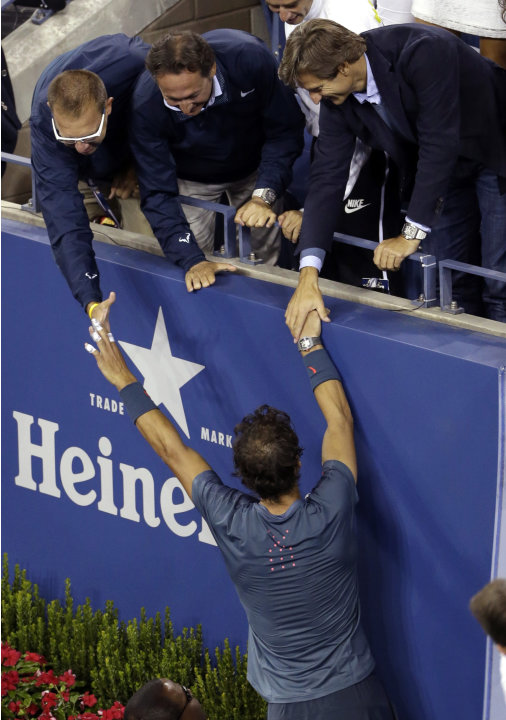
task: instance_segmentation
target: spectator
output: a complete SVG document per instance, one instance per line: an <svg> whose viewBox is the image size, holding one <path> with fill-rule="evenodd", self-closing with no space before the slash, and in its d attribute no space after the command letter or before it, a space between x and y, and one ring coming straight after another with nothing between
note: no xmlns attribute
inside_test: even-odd
<svg viewBox="0 0 506 720"><path fill-rule="evenodd" d="M506 26L501 3L494 0L413 0L412 12L418 22L442 27L459 36L463 33L479 37L480 49L481 54L506 69Z"/></svg>
<svg viewBox="0 0 506 720"><path fill-rule="evenodd" d="M280 69L280 77L291 86L305 87L317 103L322 100L320 130L299 243L301 266L299 285L287 309L287 322L295 338L299 337L307 312L317 307L322 319L326 317L317 279L322 258L332 243L332 235L339 220L339 202L345 186L356 137L377 148L386 150L401 172L401 186L410 203L403 231L379 244L373 255L376 265L383 270L398 270L404 258L416 251L422 239L425 252L479 265L480 205L483 267L506 271L506 159L506 72L477 54L463 42L445 31L409 24L385 27L358 35L328 20L313 20L300 26L288 39ZM506 322L506 286L499 281L487 280L483 297L489 317ZM468 279L461 279L454 296L468 312L480 311L480 292Z"/></svg>
<svg viewBox="0 0 506 720"><path fill-rule="evenodd" d="M499 578L494 580L486 585L475 595L471 598L470 605L471 611L482 627L484 631L492 640L501 655L500 666L501 683L506 701L506 579Z"/></svg>
<svg viewBox="0 0 506 720"><path fill-rule="evenodd" d="M397 184L383 152L375 150L371 155L371 149L358 140L350 169L350 176L343 196L344 214L340 232L354 236L375 240L382 239L382 229L399 225L400 211ZM330 19L358 33L379 27L382 22L372 3L367 0L356 0L352 4L341 0L299 0L295 2L280 2L276 0L270 0L266 3L271 11L277 13L284 24L285 38L289 37L296 26L315 18ZM371 252L362 248L334 243L321 271L322 277L349 284L361 286L363 277L370 277L376 274ZM313 137L313 145L319 133L319 104L313 102L305 89L298 87L297 92L301 107L306 117L306 129ZM277 218L286 238L293 243L298 241L303 215L302 210L288 209ZM402 292L397 282L396 291Z"/></svg>
<svg viewBox="0 0 506 720"><path fill-rule="evenodd" d="M189 689L184 686L167 679L154 679L143 685L128 701L124 713L124 720L206 720L206 715L197 699L193 697Z"/></svg>
<svg viewBox="0 0 506 720"><path fill-rule="evenodd" d="M285 36L287 40L296 26L315 18L319 18L332 20L358 33L375 28L381 25L381 19L370 0L355 0L352 4L342 0L296 0L296 2L280 2L276 0L266 0L267 7L273 12L279 14L280 19L284 24ZM306 126L311 135L317 137L319 133L318 121L319 115L319 104L313 102L305 89L298 87L297 92L301 101L301 106L306 118Z"/></svg>
<svg viewBox="0 0 506 720"><path fill-rule="evenodd" d="M168 259L184 267L188 291L199 289L214 282L216 264L207 262L203 251L212 252L214 245L214 216L212 212L187 206L183 215L177 196L181 194L217 202L225 191L232 205L238 208L236 223L262 229L252 232L252 249L265 263L275 264L280 246L279 230L273 228L280 199L291 178L291 166L303 148L303 117L292 94L278 79L275 60L262 42L249 34L234 30L215 30L201 36L189 31L169 34L153 45L147 59L148 71L139 78L134 95L131 141L136 161L143 209Z"/></svg>
<svg viewBox="0 0 506 720"><path fill-rule="evenodd" d="M108 334L109 326L90 329L98 349L86 343L86 349L93 354L103 375L118 389L127 410L139 431L168 465L211 528L245 611L249 622L248 659L248 681L268 702L268 720L332 720L336 718L393 720L393 711L373 668L375 664L360 622L358 591L356 543L354 532L354 509L358 499L356 491L356 463L351 412L337 371L321 343L319 316L313 311L308 316L299 346L317 402L327 423L322 445L322 476L311 494L301 499L299 483L302 450L287 414L264 404L237 426L233 449L236 473L253 496L226 486L198 453L183 443L175 427L155 406L126 365L118 347Z"/></svg>
<svg viewBox="0 0 506 720"><path fill-rule="evenodd" d="M91 179L119 198L129 198L135 192L136 184L132 158L127 143L128 106L136 78L143 69L148 46L139 39L119 34L98 37L58 57L42 72L34 91L31 114L31 132L32 162L37 192L56 263L67 281L74 296L87 312L100 315L103 311L99 274L92 246L93 237L82 195L78 187L79 181Z"/></svg>

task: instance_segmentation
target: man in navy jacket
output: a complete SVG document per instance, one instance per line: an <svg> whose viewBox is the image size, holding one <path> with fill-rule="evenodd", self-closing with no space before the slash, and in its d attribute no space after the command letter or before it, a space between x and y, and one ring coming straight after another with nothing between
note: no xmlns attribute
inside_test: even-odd
<svg viewBox="0 0 506 720"><path fill-rule="evenodd" d="M282 195L290 181L292 164L302 150L304 120L292 93L278 80L275 60L261 41L245 32L233 30L215 30L201 36L189 31L169 34L153 45L146 62L149 71L139 78L134 94L131 130L131 143L135 158L141 194L141 206L167 258L184 268L188 291L205 287L214 282L216 264L207 262L203 251L213 251L214 221L212 213L188 207L183 212L177 199L178 193L217 202L225 191L232 205L239 207L235 222L262 230L252 234L252 247L264 262L275 262L279 249L279 235L272 226L276 218L274 204Z"/></svg>
<svg viewBox="0 0 506 720"><path fill-rule="evenodd" d="M485 267L506 272L506 71L476 53L458 38L443 30L412 25L384 27L357 35L329 20L313 20L298 27L288 39L279 75L287 84L305 87L315 102L321 102L320 129L300 238L301 272L298 287L287 309L287 322L297 338L308 310L317 307L323 320L326 316L318 286L318 263L331 244L356 138L387 152L400 170L403 193L408 202L407 221L399 235L381 242L373 256L379 269L397 270L404 258L416 251L422 239L424 251L434 253L439 259L449 258L480 264L479 230L481 221L481 263ZM489 318L506 321L506 289L504 283L487 280L483 298ZM459 299L468 311L475 312L479 301L470 281L461 284Z"/></svg>
<svg viewBox="0 0 506 720"><path fill-rule="evenodd" d="M93 237L78 181L90 179L113 186L117 195L125 198L131 195L136 186L132 157L128 148L127 125L130 98L137 77L144 69L148 46L139 39L117 34L96 38L56 58L43 72L37 83L32 100L31 127L32 160L37 192L56 262L68 283L74 296L87 312L100 313L102 297L97 266L92 246ZM48 93L51 85L53 90L48 106Z"/></svg>

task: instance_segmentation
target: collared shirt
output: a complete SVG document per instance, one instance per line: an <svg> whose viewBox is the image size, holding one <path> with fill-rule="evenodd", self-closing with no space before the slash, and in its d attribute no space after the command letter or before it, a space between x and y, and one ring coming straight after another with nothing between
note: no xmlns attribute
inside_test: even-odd
<svg viewBox="0 0 506 720"><path fill-rule="evenodd" d="M212 89L210 97L206 104L202 107L201 112L213 105L217 97L221 96L224 93L220 85L216 73L213 77ZM182 112L179 107L173 106L168 103L164 97L163 101L166 107L174 111L178 112Z"/></svg>
<svg viewBox="0 0 506 720"><path fill-rule="evenodd" d="M352 93L360 104L368 102L373 105L382 106L382 99L372 72L370 64L366 52L364 54L367 70L367 80L365 92L360 92ZM323 264L324 258L321 257L323 251L318 251L314 248L308 248L302 252L300 260L299 269L309 266L314 267L320 272ZM430 232L430 228L414 221L407 217L405 221L414 225L418 228L426 232ZM383 113L379 113L381 117L384 117Z"/></svg>

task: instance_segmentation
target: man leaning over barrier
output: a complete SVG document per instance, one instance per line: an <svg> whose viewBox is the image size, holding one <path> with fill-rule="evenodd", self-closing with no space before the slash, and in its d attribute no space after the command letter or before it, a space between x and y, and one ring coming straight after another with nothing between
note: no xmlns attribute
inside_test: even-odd
<svg viewBox="0 0 506 720"><path fill-rule="evenodd" d="M171 469L209 525L247 615L249 626L248 655L248 681L268 702L268 720L335 720L336 716L352 720L393 720L393 711L373 668L375 664L359 619L356 542L354 532L354 509L358 499L356 488L356 464L352 417L339 374L321 342L321 323L316 311L308 314L299 347L316 400L327 423L322 445L322 476L311 493L302 499L299 488L302 450L287 414L264 404L235 427L234 462L237 474L256 497L224 485L202 456L183 442L173 424L159 411L129 369L106 324L103 328L95 321L90 333L97 347L86 343L86 349L93 354L102 373L119 391L122 401L141 434Z"/></svg>
<svg viewBox="0 0 506 720"><path fill-rule="evenodd" d="M43 71L34 90L30 119L32 163L37 192L55 259L74 296L88 313L100 317L105 310L102 301L99 273L92 245L93 235L83 197L78 187L79 180L105 184L110 190L110 196L127 199L135 193L136 183L132 157L128 147L127 127L130 97L137 77L144 69L145 57L149 48L142 40L119 34L98 37L56 58Z"/></svg>
<svg viewBox="0 0 506 720"><path fill-rule="evenodd" d="M282 80L292 87L303 86L320 106L320 127L298 248L302 257L299 284L287 310L287 322L295 338L299 336L307 311L318 307L323 320L323 303L318 286L318 272L340 218L340 208L357 137L374 148L386 151L399 170L404 197L408 204L406 222L397 235L386 239L374 251L374 262L381 270L394 270L423 243L423 251L442 259L453 259L505 272L506 264L506 71L480 55L458 38L444 30L409 24L377 28L358 35L331 21L315 19L296 27L287 42L279 72ZM482 298L487 317L506 322L506 285L497 280L485 279L484 292L469 274L456 280L454 298L470 313L480 314Z"/></svg>
<svg viewBox="0 0 506 720"><path fill-rule="evenodd" d="M369 0L356 0L349 2L342 0L267 0L266 5L274 13L279 14L279 18L284 25L285 38L288 39L290 35L297 26L312 19L317 18L329 19L339 23L357 33L375 28L382 24L381 19L373 5ZM298 86L297 93L301 107L306 119L306 129L315 139L319 136L319 114L320 106L312 100L307 90ZM289 210L278 216L278 221L286 238L295 243L299 237L302 220L302 210ZM356 162L352 177L348 184L346 198L350 193L363 165L368 159L370 151L361 146L356 154ZM349 232L353 234L362 237L361 232Z"/></svg>
<svg viewBox="0 0 506 720"><path fill-rule="evenodd" d="M136 162L143 210L167 258L185 269L187 290L192 291L213 284L216 269L234 270L232 265L221 266L207 261L203 252L212 252L214 247L214 215L212 211L186 206L183 214L177 195L181 194L217 203L227 193L230 204L238 209L235 219L237 223L254 228L251 239L252 249L258 258L269 264L277 262L280 246L280 232L274 225L279 201L291 179L291 166L303 148L303 116L291 92L278 78L276 61L262 41L243 31L224 29L211 31L202 36L189 31L170 33L154 44L147 57L147 72L139 78L133 97L131 140Z"/></svg>

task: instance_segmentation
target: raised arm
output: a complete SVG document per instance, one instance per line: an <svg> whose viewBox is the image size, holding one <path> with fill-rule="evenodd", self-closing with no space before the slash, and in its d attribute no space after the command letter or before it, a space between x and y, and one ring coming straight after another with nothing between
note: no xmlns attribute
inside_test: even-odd
<svg viewBox="0 0 506 720"><path fill-rule="evenodd" d="M157 408L127 366L122 354L110 333L96 321L92 321L94 326L90 328L90 333L97 346L85 343L86 350L93 354L104 377L115 386L120 393L128 413L143 436L159 456L171 469L191 499L193 479L200 473L211 468L207 462L194 450L182 441L177 430L164 414Z"/></svg>
<svg viewBox="0 0 506 720"><path fill-rule="evenodd" d="M321 321L317 312L313 309L308 315L302 331L302 336L299 346L309 377L316 400L325 418L327 425L322 444L322 463L331 460L339 460L350 469L356 482L357 476L356 456L353 432L353 418L338 371L321 342ZM315 343L306 351L303 347Z"/></svg>

